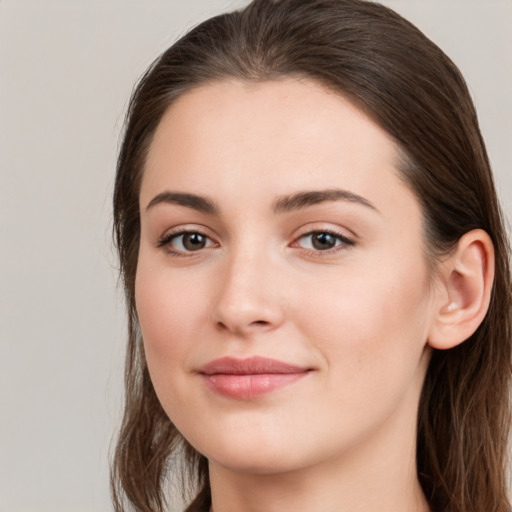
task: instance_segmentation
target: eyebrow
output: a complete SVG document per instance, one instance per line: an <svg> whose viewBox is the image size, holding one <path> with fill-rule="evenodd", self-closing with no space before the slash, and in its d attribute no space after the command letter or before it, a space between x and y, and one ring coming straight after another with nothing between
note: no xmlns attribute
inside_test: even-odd
<svg viewBox="0 0 512 512"><path fill-rule="evenodd" d="M274 213L285 213L304 209L311 206L326 202L342 201L354 203L364 206L378 212L378 209L368 200L361 196L346 190L335 188L322 190L297 192L293 194L279 197L272 203L272 209ZM153 198L146 207L146 211L159 204L175 204L193 209L207 214L220 215L220 209L215 202L205 197L194 194L168 191L164 191Z"/></svg>
<svg viewBox="0 0 512 512"><path fill-rule="evenodd" d="M214 202L204 197L193 194L167 191L165 191L155 196L149 203L146 208L146 211L159 204L175 204L187 207L205 213L217 215L220 213L220 210Z"/></svg>
<svg viewBox="0 0 512 512"><path fill-rule="evenodd" d="M326 202L341 201L355 203L369 208L378 212L378 209L368 200L361 196L346 190L335 188L322 190L301 192L286 196L281 197L275 200L272 208L275 213L283 213L303 209L318 204Z"/></svg>

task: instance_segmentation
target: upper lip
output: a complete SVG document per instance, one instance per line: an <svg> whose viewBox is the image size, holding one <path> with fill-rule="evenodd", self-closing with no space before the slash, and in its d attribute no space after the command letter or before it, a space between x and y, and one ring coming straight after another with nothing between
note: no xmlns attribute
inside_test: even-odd
<svg viewBox="0 0 512 512"><path fill-rule="evenodd" d="M299 366L273 359L257 356L245 359L240 359L232 357L223 357L212 361L199 368L198 373L206 375L224 374L239 375L274 374L280 374L303 373L311 369L304 366Z"/></svg>

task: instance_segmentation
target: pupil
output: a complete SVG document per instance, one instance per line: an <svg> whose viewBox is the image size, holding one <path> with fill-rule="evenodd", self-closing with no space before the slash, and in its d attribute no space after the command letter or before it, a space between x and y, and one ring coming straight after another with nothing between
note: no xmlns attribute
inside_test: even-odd
<svg viewBox="0 0 512 512"><path fill-rule="evenodd" d="M313 245L316 249L320 250L324 250L329 249L335 246L336 240L334 236L328 233L318 233L313 236Z"/></svg>
<svg viewBox="0 0 512 512"><path fill-rule="evenodd" d="M205 237L198 233L193 233L189 234L186 234L183 239L183 244L186 249L192 251L200 249L205 246Z"/></svg>

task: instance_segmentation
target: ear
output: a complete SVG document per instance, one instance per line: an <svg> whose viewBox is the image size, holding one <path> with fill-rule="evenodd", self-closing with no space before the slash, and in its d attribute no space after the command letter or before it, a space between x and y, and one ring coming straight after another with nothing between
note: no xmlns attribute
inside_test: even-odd
<svg viewBox="0 0 512 512"><path fill-rule="evenodd" d="M440 265L438 282L436 288L434 304L434 316L429 333L428 344L433 348L442 350L451 348L461 343L467 339L474 333L485 317L489 306L494 276L494 250L492 242L489 236L485 231L478 229L466 233L459 241L455 249Z"/></svg>

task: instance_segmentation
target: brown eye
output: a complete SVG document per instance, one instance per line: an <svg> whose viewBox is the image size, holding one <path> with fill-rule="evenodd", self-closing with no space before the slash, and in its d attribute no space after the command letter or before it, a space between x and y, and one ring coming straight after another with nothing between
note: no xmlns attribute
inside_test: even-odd
<svg viewBox="0 0 512 512"><path fill-rule="evenodd" d="M184 232L175 233L164 237L158 244L159 247L167 247L170 252L177 254L196 252L214 245L213 241L207 236L199 232L189 231L182 231Z"/></svg>
<svg viewBox="0 0 512 512"><path fill-rule="evenodd" d="M207 238L203 235L199 233L188 233L182 235L182 243L184 248L189 251L193 251L201 249L206 246Z"/></svg>
<svg viewBox="0 0 512 512"><path fill-rule="evenodd" d="M337 242L337 238L333 235L329 233L314 233L312 235L311 242L313 247L318 250L327 250L332 248L336 246Z"/></svg>
<svg viewBox="0 0 512 512"><path fill-rule="evenodd" d="M354 245L354 242L341 234L327 231L315 231L305 234L299 238L298 243L302 248L316 251L323 252L338 248L341 249L345 247Z"/></svg>

